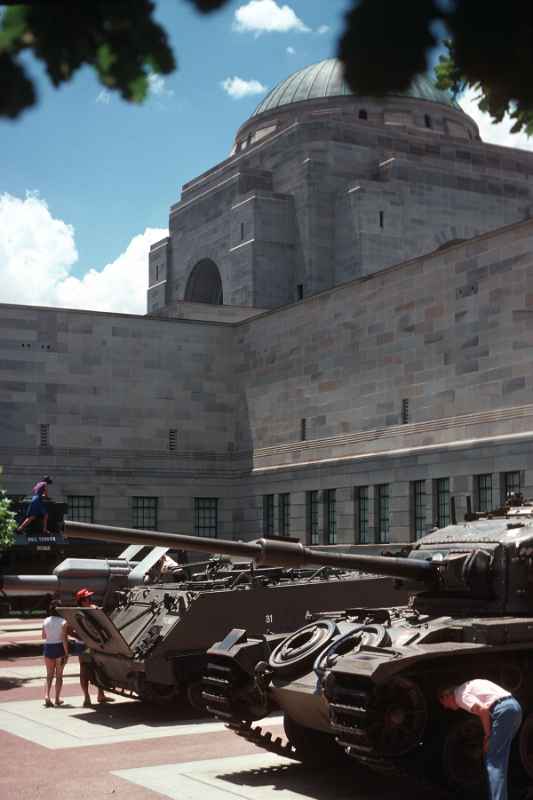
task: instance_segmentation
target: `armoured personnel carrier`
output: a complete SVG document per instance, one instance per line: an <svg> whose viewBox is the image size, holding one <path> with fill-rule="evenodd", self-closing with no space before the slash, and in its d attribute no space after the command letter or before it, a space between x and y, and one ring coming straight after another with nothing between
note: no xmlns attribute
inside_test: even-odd
<svg viewBox="0 0 533 800"><path fill-rule="evenodd" d="M415 544L408 558L350 556L350 563L378 573L396 576L403 588L413 591L408 606L401 600L369 609L347 605L333 612L314 614L307 624L286 636L253 637L243 624L208 650L208 667L204 678L203 699L208 711L226 722L237 733L265 749L304 760L335 756L337 747L363 765L379 769L418 772L424 766L433 780L436 776L458 795L483 795L485 778L482 757L482 730L476 718L462 712L447 712L438 704L438 689L478 677L488 678L510 690L522 704L525 719L515 742L513 781L533 780L533 547L533 505L528 503L430 532ZM276 709L283 711L287 745L264 734L255 723ZM302 555L296 547L293 553L295 564ZM332 607L323 593L324 606Z"/></svg>
<svg viewBox="0 0 533 800"><path fill-rule="evenodd" d="M315 569L283 568L286 551L299 546L295 541L269 539L256 542L240 542L66 522L66 536L80 536L147 545L157 545L229 555L234 559L248 557L248 562L209 561L203 573L185 575L181 567L176 571L174 583L144 585L116 593L117 605L109 612L98 608L61 610L90 649L86 659L94 682L108 691L123 692L145 699L166 702L186 696L193 705L200 705L200 680L206 667L206 650L235 624L245 626L254 636L291 631L304 623L307 612L348 605L355 601L363 606L391 602L395 591L391 580L325 565ZM346 556L335 554L342 567ZM327 561L329 555L321 553L321 559ZM257 568L253 560L265 563ZM266 567L266 563L283 566Z"/></svg>

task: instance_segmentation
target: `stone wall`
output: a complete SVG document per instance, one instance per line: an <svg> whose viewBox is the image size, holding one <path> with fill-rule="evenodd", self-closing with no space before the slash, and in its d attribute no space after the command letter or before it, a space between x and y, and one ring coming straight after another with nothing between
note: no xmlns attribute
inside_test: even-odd
<svg viewBox="0 0 533 800"><path fill-rule="evenodd" d="M533 173L533 154L472 141L458 140L443 130L357 121L332 107L330 114L308 115L231 158L184 187L181 200L171 208L168 284L158 286L153 265L150 274L149 311L161 310L163 301L170 306L183 298L190 272L202 258L213 259L221 273L225 303L273 308L295 301L299 283L307 296L436 249L447 242L472 237L527 218L533 207L530 178ZM429 104L409 101L422 117Z"/></svg>

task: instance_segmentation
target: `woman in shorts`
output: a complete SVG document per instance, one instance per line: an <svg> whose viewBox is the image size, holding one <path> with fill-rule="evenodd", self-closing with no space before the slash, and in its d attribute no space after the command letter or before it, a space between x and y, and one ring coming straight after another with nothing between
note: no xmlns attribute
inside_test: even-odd
<svg viewBox="0 0 533 800"><path fill-rule="evenodd" d="M45 707L52 707L53 703L50 697L53 682L55 677L55 707L64 704L60 697L63 684L63 672L68 654L67 623L65 619L58 613L56 601L51 601L48 611L48 615L43 622L42 631L42 637L45 641L44 648L44 657L46 668L45 698L44 703Z"/></svg>

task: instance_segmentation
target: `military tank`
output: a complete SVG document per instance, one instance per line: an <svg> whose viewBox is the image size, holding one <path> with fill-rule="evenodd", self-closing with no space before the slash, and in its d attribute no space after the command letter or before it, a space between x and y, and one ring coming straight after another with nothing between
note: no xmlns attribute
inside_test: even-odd
<svg viewBox="0 0 533 800"><path fill-rule="evenodd" d="M66 521L65 532L69 538L80 537L132 543L136 545L155 545L231 556L231 561L218 559L205 562L205 570L186 574L180 566L174 572L175 583L152 583L117 592L112 610L96 608L65 608L61 611L90 649L85 659L94 683L108 691L157 702L181 701L185 696L196 708L201 706L201 679L206 667L206 650L234 624L239 624L259 638L267 634L284 634L304 624L307 612L358 603L362 606L389 603L396 594L391 579L366 575L345 567L346 554L322 553L319 568L288 568L286 554L301 546L296 540L278 539L242 542L93 525ZM336 563L328 566L328 557Z"/></svg>
<svg viewBox="0 0 533 800"><path fill-rule="evenodd" d="M267 750L305 761L334 757L341 750L362 767L415 774L424 769L432 780L437 778L460 796L485 796L485 778L482 755L482 728L476 718L463 712L447 712L438 702L439 687L456 685L471 678L488 678L510 690L522 704L525 718L514 745L512 779L514 786L533 779L533 576L533 505L529 502L485 516L471 515L469 521L434 530L416 542L408 558L350 556L350 563L376 573L396 576L399 585L413 593L407 606L401 599L369 609L345 606L334 612L323 594L323 604L331 610L313 615L305 625L287 635L254 636L241 624L208 650L202 696L208 712L227 722L235 732ZM282 710L287 743L263 733L257 722L275 710ZM304 554L295 547L294 561ZM321 562L317 552L312 558Z"/></svg>

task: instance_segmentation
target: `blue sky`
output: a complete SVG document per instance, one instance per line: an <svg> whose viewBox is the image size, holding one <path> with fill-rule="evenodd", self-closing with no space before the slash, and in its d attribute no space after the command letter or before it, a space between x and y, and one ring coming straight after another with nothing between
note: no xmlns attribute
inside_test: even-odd
<svg viewBox="0 0 533 800"><path fill-rule="evenodd" d="M227 156L236 130L252 112L267 90L296 69L334 55L349 0L233 0L220 12L205 16L197 14L186 0L158 0L157 17L168 32L179 65L176 73L154 83L150 98L141 107L128 104L117 95L103 91L90 69L81 70L72 82L55 91L37 63L28 60L29 69L37 81L40 103L14 122L0 122L0 138L3 153L0 190L0 301L99 308L144 313L145 267L148 244L165 234L170 205L178 199L181 185ZM259 90L236 99L222 87L225 80L227 89ZM517 141L516 146L531 146Z"/></svg>

